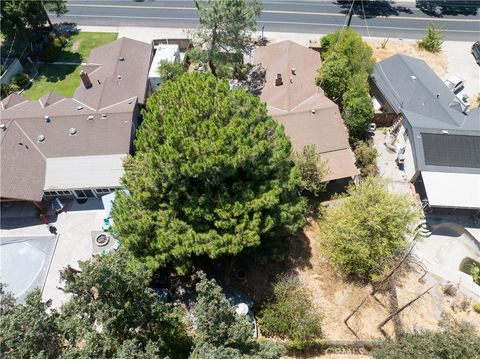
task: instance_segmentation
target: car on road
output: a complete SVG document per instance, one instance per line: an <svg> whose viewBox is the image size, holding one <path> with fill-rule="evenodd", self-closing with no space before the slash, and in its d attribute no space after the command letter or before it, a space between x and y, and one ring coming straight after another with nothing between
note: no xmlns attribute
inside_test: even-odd
<svg viewBox="0 0 480 359"><path fill-rule="evenodd" d="M453 75L444 81L445 85L455 94L459 92L464 88L465 80L463 77L457 74L458 75Z"/></svg>
<svg viewBox="0 0 480 359"><path fill-rule="evenodd" d="M471 51L471 53L476 61L477 64L480 65L480 41L476 41L472 46Z"/></svg>

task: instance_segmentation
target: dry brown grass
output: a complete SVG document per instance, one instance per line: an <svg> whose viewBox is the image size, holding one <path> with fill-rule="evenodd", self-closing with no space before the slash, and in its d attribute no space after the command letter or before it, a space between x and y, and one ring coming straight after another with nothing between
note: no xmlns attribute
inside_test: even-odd
<svg viewBox="0 0 480 359"><path fill-rule="evenodd" d="M375 59L378 61L382 60L396 54L404 54L424 60L439 76L445 75L447 73L448 63L447 57L443 52L433 53L420 49L415 41L405 40L389 39L384 49L381 46L382 40L376 40L367 40L367 42L373 49Z"/></svg>

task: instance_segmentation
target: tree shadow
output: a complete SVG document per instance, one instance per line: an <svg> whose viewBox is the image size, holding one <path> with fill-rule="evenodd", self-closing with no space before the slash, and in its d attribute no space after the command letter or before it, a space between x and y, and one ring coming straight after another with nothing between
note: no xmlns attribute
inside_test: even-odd
<svg viewBox="0 0 480 359"><path fill-rule="evenodd" d="M475 0L469 1L448 1L448 2L440 0L416 0L416 7L421 11L427 15L434 17L440 18L446 16L456 16L460 15L467 16L476 16L480 7L480 1Z"/></svg>
<svg viewBox="0 0 480 359"><path fill-rule="evenodd" d="M413 14L412 10L406 7L402 6L395 6L393 3L380 0L378 1L363 1L363 5L360 1L354 1L353 8L354 14L358 15L362 19L367 19L374 18L378 16L382 16L386 17L393 16L398 16L403 13L404 14ZM346 15L348 14L351 6L351 1L336 1L344 10L339 11Z"/></svg>
<svg viewBox="0 0 480 359"><path fill-rule="evenodd" d="M220 281L233 288L239 289L248 295L256 303L260 303L279 274L284 273L294 273L299 269L308 269L312 267L311 263L312 251L309 238L305 234L303 229L299 229L297 233L287 238L280 240L282 243L276 243L275 247L283 246L283 259L279 260L265 257L264 253L270 253L271 249L267 249L268 245L263 245L245 250L237 256L229 256L213 260L208 258L196 258L194 262L195 267L204 271L210 276ZM239 272L243 272L245 276L238 276Z"/></svg>
<svg viewBox="0 0 480 359"><path fill-rule="evenodd" d="M77 70L78 65L65 65L49 64L45 64L40 66L38 70L38 78L42 77L46 79L46 81L51 82L51 83L61 81L65 79L69 75Z"/></svg>
<svg viewBox="0 0 480 359"><path fill-rule="evenodd" d="M256 96L260 95L265 85L266 81L266 70L261 64L257 64L252 68L245 85L247 91L249 91Z"/></svg>

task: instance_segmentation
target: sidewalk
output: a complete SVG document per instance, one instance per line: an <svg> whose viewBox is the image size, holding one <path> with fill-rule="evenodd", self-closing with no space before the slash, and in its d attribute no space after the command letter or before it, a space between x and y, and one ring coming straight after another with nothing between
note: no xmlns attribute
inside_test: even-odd
<svg viewBox="0 0 480 359"><path fill-rule="evenodd" d="M480 91L480 70L473 57L470 53L472 43L463 41L444 41L443 48L448 60L448 64L447 75L438 74L443 80L454 74L459 74L466 79L464 93L468 94L471 98L475 98ZM97 26L78 26L79 29L86 32L117 32L119 37L128 37L140 41L150 43L153 39L166 38L185 38L192 29L162 28L136 27L119 27ZM264 32L264 36L272 43L286 40L290 40L304 46L308 46L310 40L319 40L324 34L302 33ZM404 39L407 44L417 40ZM257 31L256 36L260 37L262 33ZM370 37L374 40L379 38Z"/></svg>

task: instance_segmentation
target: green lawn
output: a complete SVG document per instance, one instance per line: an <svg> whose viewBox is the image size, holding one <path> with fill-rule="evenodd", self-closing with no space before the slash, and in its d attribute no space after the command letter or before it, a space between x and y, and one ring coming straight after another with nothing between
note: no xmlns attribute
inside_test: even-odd
<svg viewBox="0 0 480 359"><path fill-rule="evenodd" d="M117 39L118 35L117 33L109 33L87 32L80 32L69 37L69 41L66 46L61 52L57 61L74 62L87 62L89 54L93 49L105 44L109 43Z"/></svg>
<svg viewBox="0 0 480 359"><path fill-rule="evenodd" d="M39 72L32 85L29 89L22 93L22 95L29 99L36 100L40 98L44 95L50 92L55 92L67 97L72 97L75 90L78 86L80 82L80 72L81 66L69 65L60 65L44 64L39 68Z"/></svg>
<svg viewBox="0 0 480 359"><path fill-rule="evenodd" d="M71 97L81 81L79 76L81 67L73 65L64 65L44 64L39 68L39 72L31 87L21 94L28 98L35 100L50 92L55 92L67 97ZM113 41L117 39L118 33L113 33L80 32L71 36L67 45L61 52L56 61L73 62L79 63L87 61L92 49Z"/></svg>

